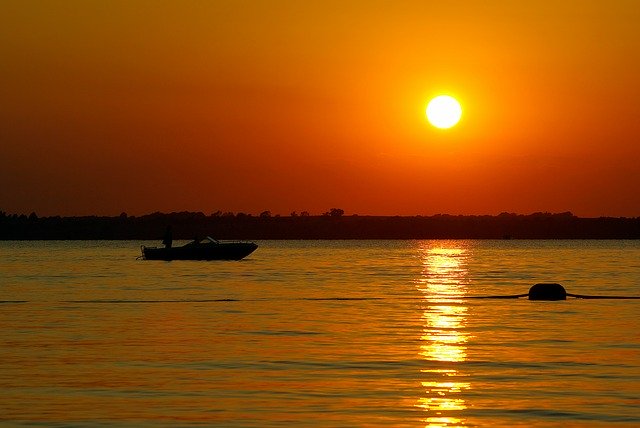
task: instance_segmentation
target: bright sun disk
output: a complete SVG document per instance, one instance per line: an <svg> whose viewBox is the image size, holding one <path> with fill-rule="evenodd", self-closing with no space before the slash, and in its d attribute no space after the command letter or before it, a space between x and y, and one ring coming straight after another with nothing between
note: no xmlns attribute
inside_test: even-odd
<svg viewBox="0 0 640 428"><path fill-rule="evenodd" d="M432 99L427 106L426 113L428 121L435 127L443 129L451 128L458 123L462 115L462 109L458 101L453 97L445 95L441 95Z"/></svg>

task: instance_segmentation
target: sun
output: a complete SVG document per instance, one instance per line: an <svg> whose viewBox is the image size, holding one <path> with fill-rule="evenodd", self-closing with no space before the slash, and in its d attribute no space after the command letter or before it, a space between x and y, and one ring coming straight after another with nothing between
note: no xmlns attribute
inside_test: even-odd
<svg viewBox="0 0 640 428"><path fill-rule="evenodd" d="M441 95L432 99L427 106L426 113L427 118L430 123L437 128L446 129L453 127L459 122L462 115L462 109L458 101L453 97L446 95Z"/></svg>

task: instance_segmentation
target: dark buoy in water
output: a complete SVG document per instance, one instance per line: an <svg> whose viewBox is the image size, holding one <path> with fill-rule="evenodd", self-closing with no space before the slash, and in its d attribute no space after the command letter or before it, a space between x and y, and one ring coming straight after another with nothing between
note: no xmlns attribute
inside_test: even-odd
<svg viewBox="0 0 640 428"><path fill-rule="evenodd" d="M566 300L567 296L566 291L562 285L555 283L540 283L532 286L529 291L528 296L529 300L545 300L549 301L562 300Z"/></svg>

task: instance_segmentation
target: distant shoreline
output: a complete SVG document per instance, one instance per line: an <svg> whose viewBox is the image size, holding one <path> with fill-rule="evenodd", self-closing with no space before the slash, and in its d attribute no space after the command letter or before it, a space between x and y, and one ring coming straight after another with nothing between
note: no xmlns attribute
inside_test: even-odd
<svg viewBox="0 0 640 428"><path fill-rule="evenodd" d="M526 215L504 213L496 216L459 216L445 215L423 216L361 216L357 215L281 216L217 213L208 216L200 212L156 213L136 217L123 214L118 216L47 217L8 215L0 211L0 240L160 240L167 225L172 225L174 239L191 239L198 237L211 236L218 239L239 239L243 240L290 239L308 240L325 239L640 239L640 217L630 218L616 217L582 218L569 213L537 213Z"/></svg>

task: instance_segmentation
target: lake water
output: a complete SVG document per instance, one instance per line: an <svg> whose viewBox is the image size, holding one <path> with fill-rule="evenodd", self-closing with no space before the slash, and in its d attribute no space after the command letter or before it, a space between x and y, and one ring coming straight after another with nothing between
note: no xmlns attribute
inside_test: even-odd
<svg viewBox="0 0 640 428"><path fill-rule="evenodd" d="M559 282L572 294L640 295L640 242L630 241L266 241L243 262L138 261L140 241L47 242L0 242L0 403L0 424L51 426L223 426L227 427L338 426L472 427L477 426L640 426L640 300L581 300L538 302L521 299L464 299L470 296L526 293L534 282Z"/></svg>

